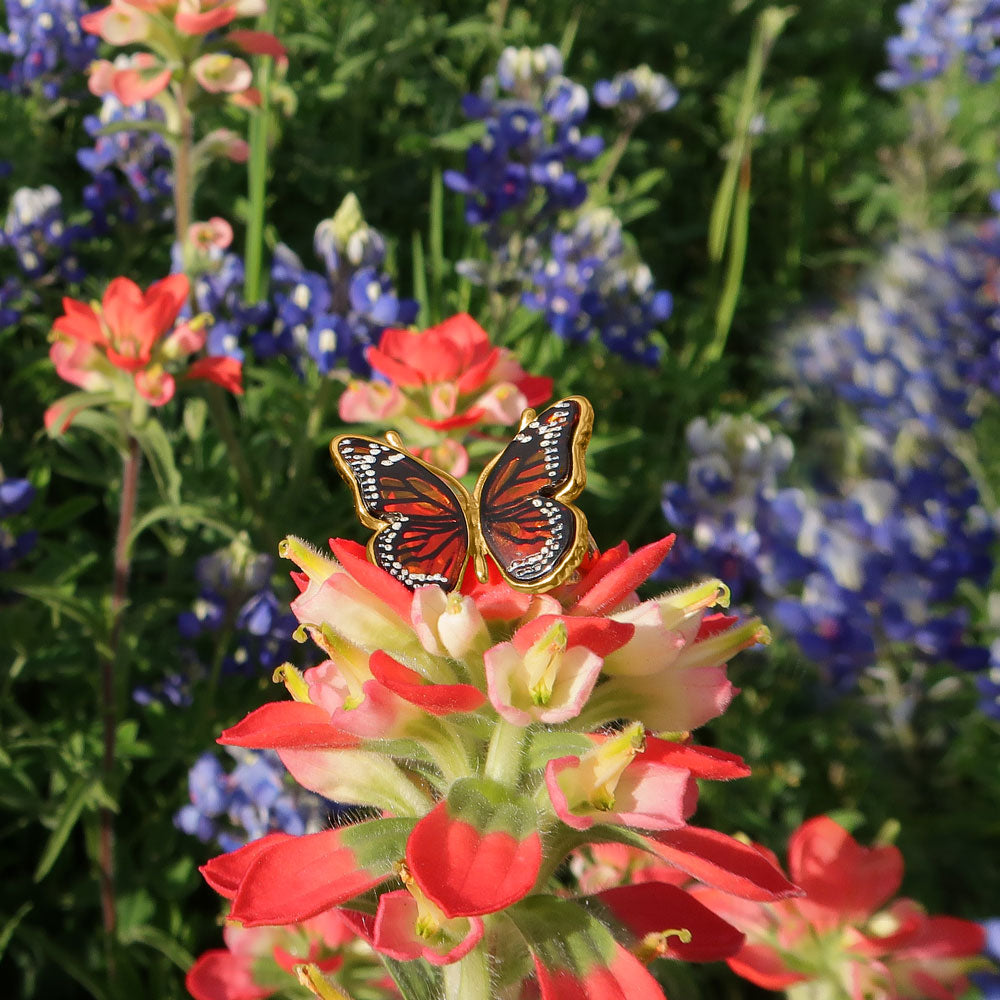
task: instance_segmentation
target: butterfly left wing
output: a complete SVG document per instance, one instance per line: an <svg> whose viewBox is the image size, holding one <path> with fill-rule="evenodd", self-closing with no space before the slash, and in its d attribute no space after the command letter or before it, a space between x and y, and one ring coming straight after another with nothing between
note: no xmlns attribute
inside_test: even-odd
<svg viewBox="0 0 1000 1000"><path fill-rule="evenodd" d="M586 398L573 396L557 402L536 416L528 410L515 437L483 472L475 489L479 515L476 529L486 550L496 562L507 582L516 589L536 591L554 588L567 579L587 552L589 541L585 515L569 503L581 493L586 481L585 452L593 426L593 410ZM477 574L486 568L477 564Z"/></svg>
<svg viewBox="0 0 1000 1000"><path fill-rule="evenodd" d="M336 436L330 444L331 454L340 473L352 488L359 517L365 525L375 531L368 544L369 559L411 589L426 584L437 584L446 590L455 589L460 583L469 552L468 512L470 504L468 494L460 483L405 451L397 436L389 433L386 441L350 434Z"/></svg>

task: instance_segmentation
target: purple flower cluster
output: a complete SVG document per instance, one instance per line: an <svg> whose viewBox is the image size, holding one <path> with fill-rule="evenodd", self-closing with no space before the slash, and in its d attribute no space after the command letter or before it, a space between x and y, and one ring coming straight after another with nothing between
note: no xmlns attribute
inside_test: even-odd
<svg viewBox="0 0 1000 1000"><path fill-rule="evenodd" d="M698 420L688 433L694 455L685 485L667 484L664 509L670 522L690 536L678 549L687 574L719 565L737 593L756 589L755 600L771 601L770 614L841 687L853 684L859 675L899 651L908 663L948 663L962 670L985 671L990 653L976 638L960 593L962 587L987 588L994 568L991 551L998 539L996 517L986 509L968 464L976 451L969 428L996 391L1000 362L996 348L997 294L993 287L1000 251L997 226L977 232L927 238L896 247L862 293L853 312L795 330L783 347L780 366L787 380L786 415L798 414L812 433L803 435L793 472L811 478L808 488L778 488L778 476L792 463L790 447L764 447L771 434L747 419L724 418L712 427ZM996 713L1000 687L988 671L977 678L986 712ZM840 426L828 437L829 413L841 414Z"/></svg>
<svg viewBox="0 0 1000 1000"><path fill-rule="evenodd" d="M10 570L26 555L32 550L37 540L37 532L33 530L23 531L16 536L12 528L5 523L8 519L25 512L35 498L35 489L28 480L5 478L0 469L0 571Z"/></svg>
<svg viewBox="0 0 1000 1000"><path fill-rule="evenodd" d="M78 0L10 0L6 3L7 31L0 34L0 53L10 58L10 64L0 72L0 88L26 95L38 89L46 99L53 100L60 94L68 77L82 72L96 56L99 39L83 32L80 26L80 17L90 9Z"/></svg>
<svg viewBox="0 0 1000 1000"><path fill-rule="evenodd" d="M364 349L378 341L385 327L407 326L415 320L419 306L415 301L399 297L385 268L386 246L382 236L364 221L357 199L348 194L334 216L319 223L315 231L314 248L324 265L324 273L309 270L292 250L281 243L276 249L271 268L271 303L249 307L242 301L243 263L235 254L225 254L195 282L198 307L211 313L217 322L208 344L211 353L242 357L246 338L258 360L283 355L299 371L310 362L324 375L341 368L361 374L369 373Z"/></svg>
<svg viewBox="0 0 1000 1000"><path fill-rule="evenodd" d="M113 94L106 94L97 114L84 118L84 128L94 140L94 147L77 151L77 161L93 178L84 190L84 202L91 211L95 228L105 231L111 218L133 223L143 207L159 218L166 213L171 191L169 151L163 138L157 131L148 129L148 124L163 121L163 110L153 102L140 102L125 107ZM115 64L122 67L128 64L129 56L119 56ZM133 122L141 127L132 129L122 127Z"/></svg>
<svg viewBox="0 0 1000 1000"><path fill-rule="evenodd" d="M478 94L466 96L462 104L467 117L483 121L486 134L467 149L465 171L446 171L445 185L465 196L465 218L470 225L481 226L490 255L489 261L462 260L456 268L470 280L543 313L553 333L570 340L600 339L610 350L632 360L654 363L659 355L649 334L671 314L670 293L656 289L651 274L623 233L620 222L609 209L596 209L588 203L588 187L579 171L606 147L602 136L584 133L590 103L587 89L563 75L562 57L551 44L535 49L509 47L500 56L495 75L486 78ZM624 117L642 107L669 106L665 79L641 67L616 82L602 81L598 91L610 104L621 103Z"/></svg>
<svg viewBox="0 0 1000 1000"><path fill-rule="evenodd" d="M317 832L329 825L330 816L338 807L319 796L307 791L292 780L275 752L227 748L237 762L235 768L228 773L214 753L203 753L190 769L188 778L190 803L182 807L174 816L175 825L184 832L197 837L203 842L216 841L223 851L231 851L273 832L282 832L295 835Z"/></svg>
<svg viewBox="0 0 1000 1000"><path fill-rule="evenodd" d="M981 922L986 934L986 944L982 955L993 964L993 968L989 970L974 972L970 977L982 994L984 1000L1000 1000L1000 918L995 917Z"/></svg>
<svg viewBox="0 0 1000 1000"><path fill-rule="evenodd" d="M897 18L901 27L900 34L889 39L885 45L890 69L879 75L878 84L887 89L898 89L939 77L955 63L960 60L967 75L976 82L987 82L993 78L1000 63L1000 2L996 0L913 0L898 7Z"/></svg>

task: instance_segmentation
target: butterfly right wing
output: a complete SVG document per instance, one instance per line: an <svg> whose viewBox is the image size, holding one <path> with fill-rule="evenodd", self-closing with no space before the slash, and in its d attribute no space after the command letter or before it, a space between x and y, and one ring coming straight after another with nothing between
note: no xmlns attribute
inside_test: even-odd
<svg viewBox="0 0 1000 1000"><path fill-rule="evenodd" d="M375 531L368 543L369 558L377 565L411 589L427 584L436 584L449 591L458 587L469 555L468 495L460 483L423 462L393 443L357 435L344 434L334 438L330 446L332 457L341 475L352 487L359 517L365 525Z"/></svg>

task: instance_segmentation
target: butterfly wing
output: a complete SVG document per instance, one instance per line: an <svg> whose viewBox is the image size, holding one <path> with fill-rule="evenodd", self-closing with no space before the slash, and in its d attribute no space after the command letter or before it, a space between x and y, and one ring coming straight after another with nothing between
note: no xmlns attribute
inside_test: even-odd
<svg viewBox="0 0 1000 1000"><path fill-rule="evenodd" d="M594 413L587 399L574 396L561 400L534 417L529 413L516 436L482 474L475 492L480 514L478 528L484 547L495 560L508 584L520 590L541 590L558 586L573 572L587 551L589 537L584 514L569 503L583 490L586 479L584 453L590 439Z"/></svg>
<svg viewBox="0 0 1000 1000"><path fill-rule="evenodd" d="M331 453L341 475L352 487L359 516L363 523L376 531L368 543L369 559L411 589L426 584L437 584L447 590L455 589L460 583L469 552L468 494L455 479L429 466L393 443L356 435L338 435L331 443Z"/></svg>

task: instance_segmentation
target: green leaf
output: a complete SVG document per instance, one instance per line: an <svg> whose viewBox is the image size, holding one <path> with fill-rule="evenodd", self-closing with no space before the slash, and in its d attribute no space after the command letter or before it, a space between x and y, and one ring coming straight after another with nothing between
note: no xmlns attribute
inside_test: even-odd
<svg viewBox="0 0 1000 1000"><path fill-rule="evenodd" d="M54 533L65 526L71 524L96 505L96 499L90 496L78 495L52 508L41 511L36 522L37 528L42 535Z"/></svg>
<svg viewBox="0 0 1000 1000"><path fill-rule="evenodd" d="M0 958L2 958L8 944L10 940L21 921L31 910L34 904L30 901L27 901L22 904L11 918L7 920L0 932Z"/></svg>
<svg viewBox="0 0 1000 1000"><path fill-rule="evenodd" d="M70 414L77 410L73 418L74 423L84 413L93 408L103 406L117 401L113 392L101 392L81 391L72 393L60 398L54 405L59 405L64 413ZM46 430L50 437L57 438L63 436L62 428L64 421L60 420L55 422Z"/></svg>
<svg viewBox="0 0 1000 1000"><path fill-rule="evenodd" d="M149 463L160 493L167 504L180 505L181 477L175 462L172 447L164 429L157 419L150 419L142 427L135 430L135 434Z"/></svg>
<svg viewBox="0 0 1000 1000"><path fill-rule="evenodd" d="M67 795L56 826L51 834L34 873L33 880L37 884L49 873L59 856L73 828L76 824L93 791L95 783L94 779L86 775L79 778Z"/></svg>
<svg viewBox="0 0 1000 1000"><path fill-rule="evenodd" d="M177 941L158 928L146 924L127 929L120 937L122 944L141 943L160 952L172 962L181 970L185 972L194 964L194 956Z"/></svg>
<svg viewBox="0 0 1000 1000"><path fill-rule="evenodd" d="M73 595L71 586L53 586L34 582L34 578L26 575L8 574L0 574L4 581L4 587L32 600L36 600L46 606L55 615L62 614L92 629L98 618L96 611L89 603Z"/></svg>
<svg viewBox="0 0 1000 1000"><path fill-rule="evenodd" d="M97 1000L109 1000L108 994L82 965L74 955L57 944L47 935L32 929L22 928L19 935L44 953L62 970L75 980Z"/></svg>
<svg viewBox="0 0 1000 1000"><path fill-rule="evenodd" d="M129 535L128 546L130 550L139 536L147 529L153 525L163 522L197 523L214 529L227 538L234 539L239 531L228 524L211 511L197 504L176 502L159 505L149 511L135 522Z"/></svg>
<svg viewBox="0 0 1000 1000"><path fill-rule="evenodd" d="M394 982L405 1000L437 1000L444 995L441 971L422 959L405 962L396 961L385 956L380 956Z"/></svg>

